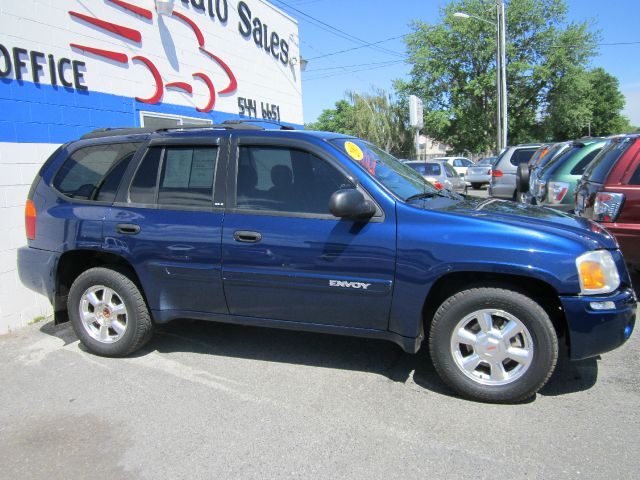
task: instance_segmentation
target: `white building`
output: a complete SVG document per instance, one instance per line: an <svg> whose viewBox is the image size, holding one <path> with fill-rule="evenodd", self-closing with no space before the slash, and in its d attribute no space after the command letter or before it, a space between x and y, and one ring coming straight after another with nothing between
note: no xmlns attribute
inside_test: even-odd
<svg viewBox="0 0 640 480"><path fill-rule="evenodd" d="M0 238L0 335L24 325L37 317L49 314L51 307L46 299L22 287L16 272L16 249L25 244L24 205L30 185L40 166L57 146L97 128L124 126L164 127L185 124L217 123L232 118L258 117L298 125L303 122L297 22L264 0L0 0L0 219L4 231Z"/></svg>

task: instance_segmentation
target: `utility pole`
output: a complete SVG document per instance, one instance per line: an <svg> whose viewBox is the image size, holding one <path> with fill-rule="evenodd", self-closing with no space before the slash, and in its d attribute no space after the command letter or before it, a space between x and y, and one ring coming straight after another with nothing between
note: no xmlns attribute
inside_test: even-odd
<svg viewBox="0 0 640 480"><path fill-rule="evenodd" d="M500 108L500 140L498 144L499 150L507 147L508 141L508 136L507 91L507 75L506 52L506 29L505 10L503 0L496 0L498 40L498 48L500 59L500 66L499 70L500 74L499 88Z"/></svg>
<svg viewBox="0 0 640 480"><path fill-rule="evenodd" d="M473 15L463 12L456 12L452 15L457 18L465 19L472 18L490 24L494 24L496 29L496 126L496 143L498 154L507 146L508 140L507 135L508 125L507 110L506 45L506 33L505 10L503 0L495 0L496 14L495 22Z"/></svg>

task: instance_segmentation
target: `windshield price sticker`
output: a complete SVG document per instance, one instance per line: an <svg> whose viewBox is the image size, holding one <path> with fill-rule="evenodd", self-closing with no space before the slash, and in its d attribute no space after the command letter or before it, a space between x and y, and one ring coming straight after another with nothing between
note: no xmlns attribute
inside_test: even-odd
<svg viewBox="0 0 640 480"><path fill-rule="evenodd" d="M344 145L345 150L351 158L356 159L354 160L361 161L364 157L364 155L362 151L359 146L354 143L350 141L346 141Z"/></svg>

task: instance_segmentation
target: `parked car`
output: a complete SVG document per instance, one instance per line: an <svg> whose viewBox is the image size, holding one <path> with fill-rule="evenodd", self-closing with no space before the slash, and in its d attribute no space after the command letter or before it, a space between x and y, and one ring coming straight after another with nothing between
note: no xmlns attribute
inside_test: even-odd
<svg viewBox="0 0 640 480"><path fill-rule="evenodd" d="M438 190L445 189L458 193L465 194L467 190L466 183L463 178L459 176L451 165L445 161L412 161L404 163L414 169L428 181L434 185Z"/></svg>
<svg viewBox="0 0 640 480"><path fill-rule="evenodd" d="M587 168L577 186L575 198L575 215L597 221L615 236L625 257L626 261L636 269L640 271L640 134L630 134L610 139L599 154Z"/></svg>
<svg viewBox="0 0 640 480"><path fill-rule="evenodd" d="M572 142L558 142L543 145L537 150L528 162L519 164L516 173L516 199L525 203L536 204L535 199L530 193L530 185L532 172L537 169L543 168L546 164L569 147Z"/></svg>
<svg viewBox="0 0 640 480"><path fill-rule="evenodd" d="M464 157L438 157L430 160L434 161L444 161L450 164L454 168L458 175L465 177L467 173L468 168L475 164L469 159Z"/></svg>
<svg viewBox="0 0 640 480"><path fill-rule="evenodd" d="M492 170L492 175L488 192L489 196L493 197L516 200L516 172L519 164L528 162L541 145L539 144L522 144L520 145L508 147L498 158Z"/></svg>
<svg viewBox="0 0 640 480"><path fill-rule="evenodd" d="M542 167L535 169L531 178L531 192L536 204L551 207L568 212L572 212L574 208L574 195L576 185L587 167L601 150L605 143L606 139L589 138L574 141L569 148Z"/></svg>
<svg viewBox="0 0 640 480"><path fill-rule="evenodd" d="M460 394L480 401L511 402L529 398L547 382L557 362L559 342L567 342L571 359L589 358L620 346L630 337L635 321L636 302L627 268L612 236L592 222L553 211L499 200L465 197L435 188L418 173L367 141L337 133L264 129L238 122L197 128L100 130L60 147L44 164L32 184L24 213L28 245L18 250L18 272L25 286L48 296L54 307L56 322L69 319L77 336L90 352L106 356L123 357L141 348L151 337L155 324L186 318L382 339L396 342L404 351L416 353L426 338L432 361L441 378Z"/></svg>
<svg viewBox="0 0 640 480"><path fill-rule="evenodd" d="M468 168L465 180L471 185L473 189L478 190L484 185L490 183L491 177L491 171L493 163L496 161L497 157L487 157L482 159L476 164Z"/></svg>

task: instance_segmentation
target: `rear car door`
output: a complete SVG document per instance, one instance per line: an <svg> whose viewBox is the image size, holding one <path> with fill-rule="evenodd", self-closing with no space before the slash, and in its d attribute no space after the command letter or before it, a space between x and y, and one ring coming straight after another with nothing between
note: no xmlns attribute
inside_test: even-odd
<svg viewBox="0 0 640 480"><path fill-rule="evenodd" d="M383 330L387 329L395 267L396 232L395 211L381 211L366 223L338 219L328 212L329 199L336 190L356 187L333 157L323 149L304 141L281 138L255 137L236 135L230 150L236 158L229 162L227 209L223 232L223 272L225 292L231 314L246 317Z"/></svg>
<svg viewBox="0 0 640 480"><path fill-rule="evenodd" d="M119 189L117 201L108 213L104 230L104 249L125 257L133 266L140 280L149 305L158 320L175 318L183 312L197 318L198 314L227 313L220 270L224 188L227 142L222 136L197 139L159 139L152 141L144 154L136 161L130 182ZM219 197L222 201L214 206L214 200Z"/></svg>

